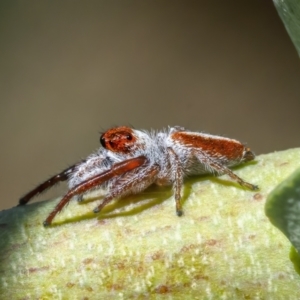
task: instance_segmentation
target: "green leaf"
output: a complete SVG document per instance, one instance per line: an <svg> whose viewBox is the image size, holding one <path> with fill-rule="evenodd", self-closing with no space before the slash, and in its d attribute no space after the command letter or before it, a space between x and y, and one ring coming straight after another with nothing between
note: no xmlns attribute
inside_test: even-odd
<svg viewBox="0 0 300 300"><path fill-rule="evenodd" d="M272 191L268 197L266 202L265 209L266 214L269 218L273 225L280 229L286 236L290 241L295 248L295 249L291 251L291 257L295 265L295 269L299 271L300 266L299 261L299 257L297 258L296 252L300 252L300 168L293 173L293 174L280 184Z"/></svg>
<svg viewBox="0 0 300 300"><path fill-rule="evenodd" d="M299 55L300 55L300 1L298 0L274 0L275 7L276 7L279 14L285 26L287 31L297 50Z"/></svg>
<svg viewBox="0 0 300 300"><path fill-rule="evenodd" d="M293 247L291 247L290 255L290 259L294 265L295 270L299 275L300 273L300 256L297 250Z"/></svg>

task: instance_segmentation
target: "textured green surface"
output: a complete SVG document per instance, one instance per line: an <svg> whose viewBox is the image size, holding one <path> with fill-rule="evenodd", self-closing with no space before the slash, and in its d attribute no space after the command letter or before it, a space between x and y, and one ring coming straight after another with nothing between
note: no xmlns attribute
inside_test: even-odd
<svg viewBox="0 0 300 300"><path fill-rule="evenodd" d="M287 31L297 50L300 57L300 1L298 0L273 0L279 14L285 26Z"/></svg>
<svg viewBox="0 0 300 300"><path fill-rule="evenodd" d="M14 208L0 213L0 289L1 299L176 299L300 299L300 278L289 258L290 243L282 233L270 223L264 213L265 200L271 190L290 175L296 168L300 167L300 148L259 156L256 161L235 169L236 173L247 181L259 185L261 189L255 192L243 189L223 176L219 178L209 177L199 177L188 180L185 185L184 215L180 218L175 215L175 206L170 189L152 188L137 196L124 199L105 208L102 215L96 218L91 212L96 203L91 201L80 205L74 200L56 219L56 226L43 229L42 222L59 199L42 202L23 207Z"/></svg>

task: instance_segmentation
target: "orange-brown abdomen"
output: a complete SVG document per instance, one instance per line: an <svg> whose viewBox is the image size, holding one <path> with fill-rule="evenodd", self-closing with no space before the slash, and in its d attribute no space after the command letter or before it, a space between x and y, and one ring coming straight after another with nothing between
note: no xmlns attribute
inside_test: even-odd
<svg viewBox="0 0 300 300"><path fill-rule="evenodd" d="M229 160L233 160L233 161L242 159L244 154L245 146L239 142L235 140L216 136L212 136L204 134L196 134L181 132L176 132L172 134L172 138L178 142L188 147L196 148L210 154L212 156L220 156L225 157Z"/></svg>

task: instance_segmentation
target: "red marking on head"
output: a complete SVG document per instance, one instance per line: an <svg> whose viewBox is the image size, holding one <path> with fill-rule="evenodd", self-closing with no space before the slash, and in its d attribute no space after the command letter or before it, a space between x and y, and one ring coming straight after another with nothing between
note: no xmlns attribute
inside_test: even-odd
<svg viewBox="0 0 300 300"><path fill-rule="evenodd" d="M132 150L133 146L135 145L136 139L131 128L124 126L119 127L110 129L103 134L102 134L100 138L100 142L105 149L115 152L128 153Z"/></svg>
<svg viewBox="0 0 300 300"><path fill-rule="evenodd" d="M245 146L239 142L235 140L231 139L225 139L215 136L188 133L186 132L176 132L172 134L172 138L177 141L184 145L192 147L197 148L206 152L213 156L223 156L230 160L237 160L244 159ZM253 153L248 151L247 158L247 160L251 160L250 157L251 157L250 152L254 158Z"/></svg>

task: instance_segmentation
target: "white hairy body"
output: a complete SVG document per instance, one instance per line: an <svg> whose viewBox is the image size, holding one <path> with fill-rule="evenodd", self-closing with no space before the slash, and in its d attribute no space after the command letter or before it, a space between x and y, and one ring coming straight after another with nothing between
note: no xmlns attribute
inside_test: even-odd
<svg viewBox="0 0 300 300"><path fill-rule="evenodd" d="M257 186L247 183L232 172L229 167L254 159L255 155L239 141L219 136L189 131L181 127L170 127L166 130L155 132L142 131L123 126L110 129L101 135L100 140L102 146L95 152L82 161L51 178L20 199L20 205L26 204L31 198L59 181L68 180L69 190L43 224L49 226L56 214L75 196L80 200L84 194L92 190L106 188L106 194L101 203L95 208L94 213L98 212L113 199L140 192L152 184L163 185L172 185L174 190L177 214L181 216L182 212L180 201L184 177L191 175L214 173L215 174L226 174L243 186L255 190Z"/></svg>

